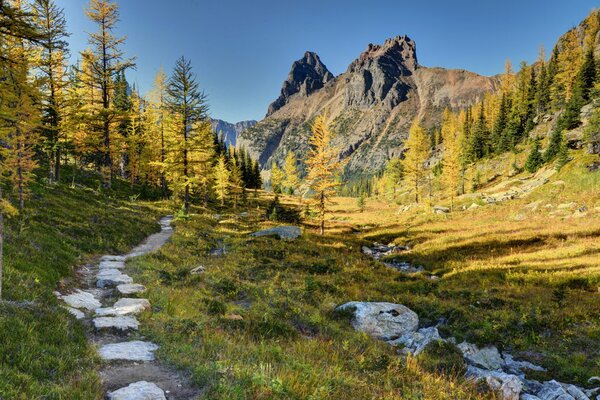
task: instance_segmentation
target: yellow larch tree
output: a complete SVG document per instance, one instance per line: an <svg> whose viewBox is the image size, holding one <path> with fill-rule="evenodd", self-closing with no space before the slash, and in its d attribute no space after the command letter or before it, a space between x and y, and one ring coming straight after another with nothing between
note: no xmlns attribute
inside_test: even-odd
<svg viewBox="0 0 600 400"><path fill-rule="evenodd" d="M282 187L285 177L283 170L277 165L275 161L273 161L271 169L271 185L273 192L278 193L282 191Z"/></svg>
<svg viewBox="0 0 600 400"><path fill-rule="evenodd" d="M415 192L415 202L419 203L420 186L425 176L425 168L424 164L429 153L429 146L430 140L428 134L420 125L417 117L410 128L408 137L405 146L406 150L404 155L405 157L403 161L404 179L407 183Z"/></svg>
<svg viewBox="0 0 600 400"><path fill-rule="evenodd" d="M288 151L284 164L283 168L284 176L283 186L292 194L296 192L300 183L300 179L298 170L297 165L297 160L295 155L292 151Z"/></svg>
<svg viewBox="0 0 600 400"><path fill-rule="evenodd" d="M458 120L457 116L446 109L443 116L442 129L441 127L444 148L443 152L442 161L443 170L442 175L442 179L447 196L450 198L451 206L452 211L454 207L454 202L458 189L461 177L461 155L460 136Z"/></svg>
<svg viewBox="0 0 600 400"><path fill-rule="evenodd" d="M551 95L552 99L555 104L562 104L562 99L566 102L570 100L580 67L583 60L583 50L579 43L578 38L577 31L574 29L566 33L558 57L558 70L554 78L554 83L551 89Z"/></svg>
<svg viewBox="0 0 600 400"><path fill-rule="evenodd" d="M221 204L223 206L225 202L229 195L231 182L230 181L230 172L228 168L226 159L224 154L221 154L219 157L214 169L214 175L215 179L214 186L215 193Z"/></svg>

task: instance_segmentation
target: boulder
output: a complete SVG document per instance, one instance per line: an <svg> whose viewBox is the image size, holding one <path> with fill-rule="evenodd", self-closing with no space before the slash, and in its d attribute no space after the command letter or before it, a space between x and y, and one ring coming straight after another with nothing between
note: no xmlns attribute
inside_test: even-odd
<svg viewBox="0 0 600 400"><path fill-rule="evenodd" d="M110 400L166 400L164 391L155 384L150 382L140 381L131 384L126 387L107 393L107 398Z"/></svg>
<svg viewBox="0 0 600 400"><path fill-rule="evenodd" d="M484 380L492 390L499 392L501 400L519 400L521 392L523 389L523 383L517 376L498 371L492 371L475 367L469 364L466 374L467 378L475 381Z"/></svg>
<svg viewBox="0 0 600 400"><path fill-rule="evenodd" d="M555 380L544 382L544 383L540 391L536 395L542 400L589 400L588 396L585 395L582 390L573 385L560 383Z"/></svg>
<svg viewBox="0 0 600 400"><path fill-rule="evenodd" d="M436 327L431 327L427 328L422 328L415 332L409 332L397 339L388 341L389 345L397 346L401 345L404 346L405 352L413 355L417 355L421 353L430 342L438 340L442 340Z"/></svg>
<svg viewBox="0 0 600 400"><path fill-rule="evenodd" d="M439 214L445 214L450 212L450 208L442 206L434 206L432 209L434 213Z"/></svg>
<svg viewBox="0 0 600 400"><path fill-rule="evenodd" d="M271 236L278 236L280 239L291 240L298 238L301 234L300 228L296 226L282 226L255 232L249 235L254 237Z"/></svg>
<svg viewBox="0 0 600 400"><path fill-rule="evenodd" d="M117 291L123 295L127 295L145 292L146 291L146 287L140 284L136 284L130 283L132 284L122 284L117 286Z"/></svg>
<svg viewBox="0 0 600 400"><path fill-rule="evenodd" d="M191 270L190 269L190 274L195 275L199 275L206 271L204 267L200 265L201 266L196 267Z"/></svg>
<svg viewBox="0 0 600 400"><path fill-rule="evenodd" d="M139 327L139 323L135 317L131 316L117 316L115 317L98 317L94 318L92 322L96 330L101 330L105 329L112 330L124 331L131 330L137 330Z"/></svg>
<svg viewBox="0 0 600 400"><path fill-rule="evenodd" d="M138 361L152 361L155 359L154 352L160 347L152 342L136 341L129 341L131 342L112 343L101 346L98 351L101 358L105 360L115 360Z"/></svg>
<svg viewBox="0 0 600 400"><path fill-rule="evenodd" d="M534 364L527 361L523 361L515 360L512 355L506 352L503 352L502 355L505 365L505 370L510 373L521 376L524 375L523 370L538 371L542 372L547 370L540 366Z"/></svg>
<svg viewBox="0 0 600 400"><path fill-rule="evenodd" d="M337 307L336 311L352 311L353 315L352 321L352 325L355 330L363 332L375 338L388 341L397 339L410 332L415 332L418 326L418 315L408 308L400 304L389 303L385 302L354 302L349 302Z"/></svg>
<svg viewBox="0 0 600 400"><path fill-rule="evenodd" d="M96 309L96 316L118 316L132 314L136 314L140 313L145 310L150 309L150 304L147 299L127 298L122 298L115 303L112 307L102 308Z"/></svg>
<svg viewBox="0 0 600 400"><path fill-rule="evenodd" d="M74 308L79 309L83 308L89 310L93 310L101 306L100 301L91 293L81 290L77 289L76 291L68 295L59 295L60 300L61 299L71 307Z"/></svg>
<svg viewBox="0 0 600 400"><path fill-rule="evenodd" d="M467 209L467 210L471 210L476 209L481 207L480 205L476 203L472 203Z"/></svg>
<svg viewBox="0 0 600 400"><path fill-rule="evenodd" d="M501 370L505 363L497 348L493 346L488 346L480 349L474 344L463 342L457 346L461 351L469 364L488 370Z"/></svg>

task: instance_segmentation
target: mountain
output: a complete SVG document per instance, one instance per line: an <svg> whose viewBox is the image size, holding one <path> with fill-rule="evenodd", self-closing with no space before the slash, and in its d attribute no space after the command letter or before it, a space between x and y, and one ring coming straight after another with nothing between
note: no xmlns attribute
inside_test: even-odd
<svg viewBox="0 0 600 400"><path fill-rule="evenodd" d="M236 146L237 140L240 133L249 128L256 125L257 121L253 120L241 121L236 123L232 123L228 122L218 119L211 119L211 121L213 132L219 133L219 135L224 135L226 141L229 145Z"/></svg>
<svg viewBox="0 0 600 400"><path fill-rule="evenodd" d="M347 173L374 173L382 167L389 158L401 154L410 124L415 117L419 116L427 128L439 123L443 110L447 107L455 109L467 106L477 101L487 92L495 91L499 85L499 77L487 77L463 70L453 70L420 66L418 62L415 42L407 36L398 36L387 40L381 45L369 44L366 50L348 66L347 71L336 77L331 74L315 53L307 52L304 57L294 63L278 99L270 105L266 118L240 134L238 139L266 169L272 161L281 163L289 149L302 158L307 149L311 122L318 113L325 113L331 121L331 126L336 135L335 143L340 149L340 156L349 157Z"/></svg>

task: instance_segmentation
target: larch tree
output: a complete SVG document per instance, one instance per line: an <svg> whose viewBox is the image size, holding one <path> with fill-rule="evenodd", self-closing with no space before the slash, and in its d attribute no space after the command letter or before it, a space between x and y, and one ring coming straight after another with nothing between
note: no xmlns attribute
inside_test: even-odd
<svg viewBox="0 0 600 400"><path fill-rule="evenodd" d="M214 189L217 197L220 201L222 207L225 203L225 201L228 197L230 192L230 172L228 168L226 159L224 154L221 154L219 157L214 169L214 176L215 178Z"/></svg>
<svg viewBox="0 0 600 400"><path fill-rule="evenodd" d="M147 119L150 125L148 128L149 135L151 139L151 144L156 148L157 156L155 159L155 164L158 168L160 176L160 186L164 197L167 192L167 182L165 172L166 150L165 132L168 118L166 114L167 102L166 104L168 79L162 66L155 77L153 87L149 95L149 100L147 106L147 113L153 116Z"/></svg>
<svg viewBox="0 0 600 400"><path fill-rule="evenodd" d="M211 175L211 162L214 152L214 148L212 132L207 116L208 106L204 93L200 90L196 77L192 71L191 62L181 56L177 61L167 89L166 107L171 114L169 127L171 136L169 141L167 169L174 186L174 190L177 194L182 193L185 213L189 213L191 190L197 188L203 190L206 202L208 194Z"/></svg>
<svg viewBox="0 0 600 400"><path fill-rule="evenodd" d="M42 77L41 94L41 102L43 106L43 115L42 120L44 127L43 131L44 141L43 146L48 155L48 176L51 181L60 179L61 148L64 144L64 137L61 126L65 105L64 96L67 83L66 76L67 66L66 62L69 52L67 40L68 34L63 9L57 6L53 0L35 0L32 5L36 23L39 27L42 37L39 42L40 55L37 64Z"/></svg>
<svg viewBox="0 0 600 400"><path fill-rule="evenodd" d="M313 192L313 197L318 213L319 218L320 234L323 235L325 230L325 220L328 204L331 203L331 199L335 193L335 189L340 185L339 176L345 163L338 158L338 149L332 146L333 135L327 124L325 117L322 115L318 115L312 125L312 135L309 141L310 148L305 161L308 170L306 179L309 189Z"/></svg>
<svg viewBox="0 0 600 400"><path fill-rule="evenodd" d="M292 151L288 151L284 164L283 170L285 178L284 177L283 186L291 193L289 194L294 194L297 190L300 183L300 179L298 170L297 165L297 160L295 155Z"/></svg>
<svg viewBox="0 0 600 400"><path fill-rule="evenodd" d="M86 13L89 19L98 26L98 31L89 35L88 41L91 47L90 51L83 51L81 55L83 60L88 63L89 69L85 72L90 75L87 77L95 89L99 91L99 101L101 108L98 114L102 143L102 171L104 175L106 188L111 186L113 172L113 162L112 135L114 119L117 114L111 100L111 96L114 90L115 79L126 70L135 66L134 59L125 59L121 46L125 41L126 37L116 38L113 33L119 20L118 4L107 0L91 0Z"/></svg>
<svg viewBox="0 0 600 400"><path fill-rule="evenodd" d="M552 98L555 104L562 104L569 101L573 93L573 90L581 64L583 60L583 53L582 48L579 44L576 30L574 29L565 34L562 48L557 57L557 71L554 80L554 85L551 91Z"/></svg>
<svg viewBox="0 0 600 400"><path fill-rule="evenodd" d="M233 201L233 206L236 210L239 204L245 196L245 189L243 177L243 172L241 168L239 160L235 157L233 157L230 162L230 178L229 176L230 183L229 192L230 190L230 195Z"/></svg>
<svg viewBox="0 0 600 400"><path fill-rule="evenodd" d="M403 161L404 179L415 192L415 202L418 203L420 198L419 196L420 186L425 176L425 168L424 164L429 153L429 138L427 132L421 127L416 117L410 128L408 137L405 146L406 149Z"/></svg>
<svg viewBox="0 0 600 400"><path fill-rule="evenodd" d="M443 118L442 129L441 127L444 149L442 159L442 179L445 185L446 192L451 202L451 209L453 212L454 206L454 200L456 196L461 178L461 161L462 153L460 139L459 125L456 116L445 109Z"/></svg>
<svg viewBox="0 0 600 400"><path fill-rule="evenodd" d="M274 193L280 193L282 190L282 186L284 182L285 178L285 175L283 170L273 161L271 169L271 186Z"/></svg>

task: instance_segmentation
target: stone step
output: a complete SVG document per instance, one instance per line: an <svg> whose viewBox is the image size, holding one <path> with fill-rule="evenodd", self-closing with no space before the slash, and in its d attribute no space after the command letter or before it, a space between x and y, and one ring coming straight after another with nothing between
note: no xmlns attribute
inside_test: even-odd
<svg viewBox="0 0 600 400"><path fill-rule="evenodd" d="M131 283L133 284L122 284L117 286L117 291L122 294L127 295L139 293L142 293L146 291L146 287L140 284L135 284Z"/></svg>
<svg viewBox="0 0 600 400"><path fill-rule="evenodd" d="M155 359L154 352L160 347L152 342L136 341L130 341L128 342L112 343L101 346L98 351L101 358L109 361L114 360L137 361L152 361Z"/></svg>
<svg viewBox="0 0 600 400"><path fill-rule="evenodd" d="M103 260L99 262L99 268L100 270L107 269L119 269L124 268L125 264L125 262L123 261Z"/></svg>
<svg viewBox="0 0 600 400"><path fill-rule="evenodd" d="M124 332L130 330L137 330L139 327L139 322L135 317L131 316L117 316L115 317L97 317L92 320L93 324L96 330L116 330Z"/></svg>
<svg viewBox="0 0 600 400"><path fill-rule="evenodd" d="M124 257L126 256L118 255L104 255L100 260L101 262L106 261L119 261L124 262L126 258Z"/></svg>
<svg viewBox="0 0 600 400"><path fill-rule="evenodd" d="M85 318L85 314L81 311L78 309L71 307L65 306L65 307L69 313L71 313L76 319L80 320L84 318Z"/></svg>
<svg viewBox="0 0 600 400"><path fill-rule="evenodd" d="M97 281L96 285L100 288L103 288L111 286L116 286L122 284L128 284L133 282L133 280L129 275L123 274L120 270L116 269L103 269L99 271L96 277Z"/></svg>
<svg viewBox="0 0 600 400"><path fill-rule="evenodd" d="M65 295L58 294L58 297L71 307L74 308L79 309L83 308L89 310L94 310L102 305L101 304L100 301L91 293L84 291L78 289L73 293Z"/></svg>
<svg viewBox="0 0 600 400"><path fill-rule="evenodd" d="M127 298L122 298L115 303L112 307L100 308L96 309L96 316L119 316L131 314L136 314L140 313L145 310L150 309L150 303L147 299Z"/></svg>
<svg viewBox="0 0 600 400"><path fill-rule="evenodd" d="M143 381L139 381L117 390L107 393L108 400L166 400L164 391L155 384L151 382Z"/></svg>

